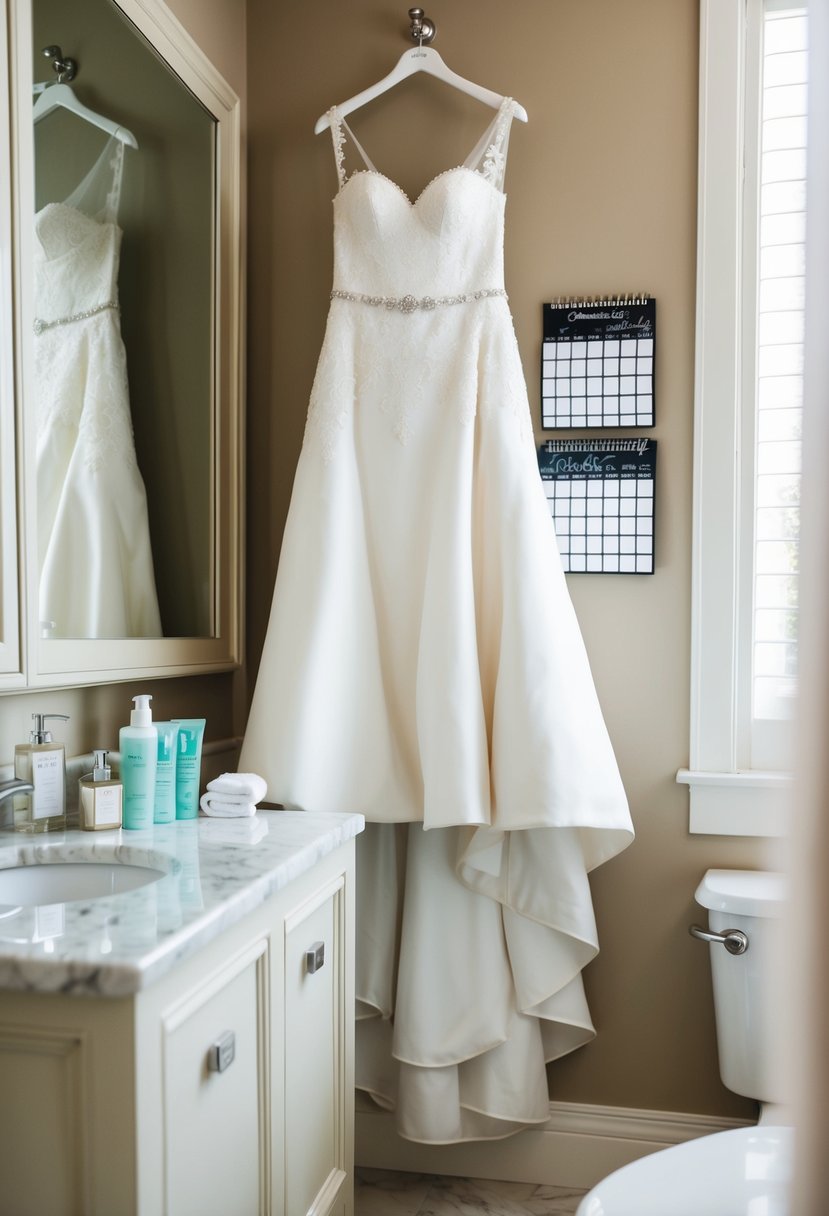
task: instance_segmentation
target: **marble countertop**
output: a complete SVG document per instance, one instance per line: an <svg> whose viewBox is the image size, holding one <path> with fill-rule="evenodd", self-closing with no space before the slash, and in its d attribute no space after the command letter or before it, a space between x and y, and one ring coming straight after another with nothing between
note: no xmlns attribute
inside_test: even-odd
<svg viewBox="0 0 829 1216"><path fill-rule="evenodd" d="M190 956L364 828L362 815L261 810L251 819L200 818L140 831L85 832L75 830L35 836L0 830L0 869L35 863L114 861L162 869L164 877L137 889L90 900L31 906L0 905L0 989L54 992L85 996L128 996L151 984L183 958Z"/></svg>

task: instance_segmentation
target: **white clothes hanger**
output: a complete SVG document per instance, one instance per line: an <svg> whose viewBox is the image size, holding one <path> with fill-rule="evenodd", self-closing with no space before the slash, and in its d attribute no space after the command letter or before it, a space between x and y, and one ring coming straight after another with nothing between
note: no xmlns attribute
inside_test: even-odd
<svg viewBox="0 0 829 1216"><path fill-rule="evenodd" d="M138 149L138 143L134 135L126 128L92 110L79 100L69 85L62 83L55 83L44 89L35 103L33 111L33 120L36 124L58 107L65 109L106 132L117 137L120 141L134 149Z"/></svg>
<svg viewBox="0 0 829 1216"><path fill-rule="evenodd" d="M34 89L40 93L33 107L33 122L36 124L57 108L63 108L91 124L116 137L124 144L137 149L138 143L135 137L128 129L96 112L81 102L65 80L74 78L77 66L74 60L65 58L59 46L51 46L43 49L43 55L51 59L55 70L58 74L57 82L44 85L35 85Z"/></svg>
<svg viewBox="0 0 829 1216"><path fill-rule="evenodd" d="M389 90L405 79L418 72L425 72L466 93L493 108L498 108L504 100L503 96L466 79L450 69L437 51L422 45L422 40L430 41L434 36L434 24L423 17L421 9L410 9L409 14L412 19L412 34L419 42L418 46L404 53L390 73L382 79L336 107L343 117ZM330 113L325 113L317 120L314 130L317 135L330 126ZM528 119L527 111L515 102L513 115L525 123Z"/></svg>

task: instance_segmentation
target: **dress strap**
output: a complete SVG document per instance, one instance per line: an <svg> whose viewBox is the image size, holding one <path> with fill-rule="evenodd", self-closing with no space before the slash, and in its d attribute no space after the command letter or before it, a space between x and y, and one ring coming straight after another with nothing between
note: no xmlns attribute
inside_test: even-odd
<svg viewBox="0 0 829 1216"><path fill-rule="evenodd" d="M331 128L339 185L341 190L347 179L347 172L345 166L345 151L346 133L368 169L374 172L378 172L337 107L333 106L328 112L329 122Z"/></svg>
<svg viewBox="0 0 829 1216"><path fill-rule="evenodd" d="M106 219L114 223L117 218L122 186L125 151L125 145L116 135L115 142L109 162L112 173L111 185L107 194L105 207Z"/></svg>
<svg viewBox="0 0 829 1216"><path fill-rule="evenodd" d="M499 190L503 189L506 160L510 130L515 111L515 101L509 97L504 97L494 118L465 162L465 166L478 171Z"/></svg>
<svg viewBox="0 0 829 1216"><path fill-rule="evenodd" d="M114 133L108 140L95 163L74 191L64 200L65 204L100 222L115 223L117 219L122 184L124 160L124 144Z"/></svg>

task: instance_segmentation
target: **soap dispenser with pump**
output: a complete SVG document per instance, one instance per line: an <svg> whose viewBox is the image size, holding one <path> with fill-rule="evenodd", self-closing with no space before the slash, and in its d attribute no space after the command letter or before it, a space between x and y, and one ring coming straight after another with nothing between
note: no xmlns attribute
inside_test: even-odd
<svg viewBox="0 0 829 1216"><path fill-rule="evenodd" d="M30 733L30 742L15 746L14 765L15 777L32 785L32 791L14 795L14 826L17 831L32 833L63 830L66 825L65 751L64 744L53 742L51 733L44 725L47 719L69 720L69 715L50 713L33 713L34 728Z"/></svg>
<svg viewBox="0 0 829 1216"><path fill-rule="evenodd" d="M92 771L82 776L79 781L79 826L81 830L92 831L120 828L122 824L122 801L123 789L121 781L112 779L107 750L97 748L94 752L94 762Z"/></svg>

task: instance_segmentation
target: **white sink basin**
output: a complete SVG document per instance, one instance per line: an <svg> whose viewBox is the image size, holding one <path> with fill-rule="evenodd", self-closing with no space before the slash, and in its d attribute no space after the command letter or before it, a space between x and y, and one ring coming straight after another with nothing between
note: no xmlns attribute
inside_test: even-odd
<svg viewBox="0 0 829 1216"><path fill-rule="evenodd" d="M26 864L0 869L0 905L34 906L95 899L120 894L154 882L166 876L165 871L147 866L108 862L55 862L47 864Z"/></svg>

